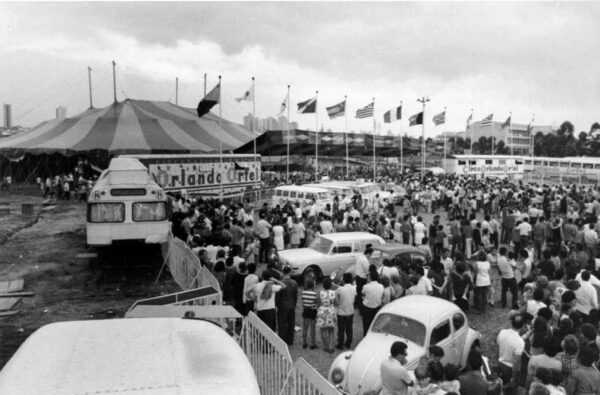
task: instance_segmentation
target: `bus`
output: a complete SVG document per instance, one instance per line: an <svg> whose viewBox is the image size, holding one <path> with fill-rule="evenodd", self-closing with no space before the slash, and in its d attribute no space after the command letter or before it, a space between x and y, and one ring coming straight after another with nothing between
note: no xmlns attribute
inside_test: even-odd
<svg viewBox="0 0 600 395"><path fill-rule="evenodd" d="M333 198L331 193L327 189L300 185L287 185L276 187L273 192L272 201L273 206L279 205L283 205L288 202L292 204L299 203L302 208L315 202L319 211L323 211L328 203L331 207L333 204Z"/></svg>
<svg viewBox="0 0 600 395"><path fill-rule="evenodd" d="M87 205L86 237L88 246L107 246L116 241L135 240L141 240L148 244L154 244L166 242L170 229L168 198L163 190L154 180L144 165L137 158L112 158L108 168L102 172L99 178L89 194Z"/></svg>

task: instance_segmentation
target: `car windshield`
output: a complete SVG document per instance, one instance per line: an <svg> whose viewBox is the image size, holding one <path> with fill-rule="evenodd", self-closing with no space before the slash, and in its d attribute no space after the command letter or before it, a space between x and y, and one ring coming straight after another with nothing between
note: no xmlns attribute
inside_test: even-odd
<svg viewBox="0 0 600 395"><path fill-rule="evenodd" d="M330 250L333 243L331 240L322 237L318 237L311 243L310 248L315 250L321 253L325 254L329 253Z"/></svg>
<svg viewBox="0 0 600 395"><path fill-rule="evenodd" d="M383 313L377 317L372 327L371 332L388 334L409 340L421 346L424 346L426 334L426 327L421 323L412 319L397 315L387 313Z"/></svg>

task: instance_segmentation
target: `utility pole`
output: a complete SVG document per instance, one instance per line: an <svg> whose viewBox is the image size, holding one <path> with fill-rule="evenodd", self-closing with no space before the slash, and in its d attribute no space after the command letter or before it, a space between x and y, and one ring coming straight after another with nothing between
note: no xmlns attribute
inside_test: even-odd
<svg viewBox="0 0 600 395"><path fill-rule="evenodd" d="M426 103L430 101L429 97L424 96L416 100L422 104L422 147L421 170L421 179L424 179L426 162L425 158L426 154L426 150L425 129L425 119Z"/></svg>

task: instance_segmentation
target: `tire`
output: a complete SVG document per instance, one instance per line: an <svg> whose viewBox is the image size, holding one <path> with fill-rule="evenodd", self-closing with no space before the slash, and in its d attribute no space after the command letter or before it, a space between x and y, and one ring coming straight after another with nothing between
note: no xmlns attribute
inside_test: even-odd
<svg viewBox="0 0 600 395"><path fill-rule="evenodd" d="M307 277L312 275L316 282L321 281L322 277L322 273L321 269L317 266L313 265L314 266L310 266L304 270L303 274L303 278L306 279Z"/></svg>

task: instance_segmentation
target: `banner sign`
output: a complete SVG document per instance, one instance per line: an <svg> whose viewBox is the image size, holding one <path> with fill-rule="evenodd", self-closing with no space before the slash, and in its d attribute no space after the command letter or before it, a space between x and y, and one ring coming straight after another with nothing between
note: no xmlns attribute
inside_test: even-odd
<svg viewBox="0 0 600 395"><path fill-rule="evenodd" d="M259 156L249 155L223 155L222 162L218 155L130 155L139 159L148 169L160 186L167 192L184 191L195 194L201 194L205 192L209 195L217 194L222 190L227 193L236 192L242 192L248 188L259 188L261 184L261 164Z"/></svg>

